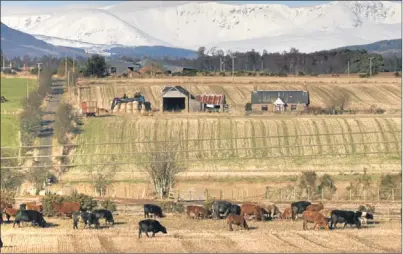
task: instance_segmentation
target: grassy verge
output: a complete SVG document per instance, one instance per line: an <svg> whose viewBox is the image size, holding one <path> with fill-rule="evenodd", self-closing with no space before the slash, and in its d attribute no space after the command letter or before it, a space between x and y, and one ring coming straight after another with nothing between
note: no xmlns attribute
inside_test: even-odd
<svg viewBox="0 0 403 254"><path fill-rule="evenodd" d="M20 142L18 137L19 123L18 116L16 115L1 115L1 146L16 146L20 145Z"/></svg>
<svg viewBox="0 0 403 254"><path fill-rule="evenodd" d="M18 111L21 107L21 102L22 98L26 97L27 93L27 83L28 85L28 92L34 90L37 86L37 81L32 79L16 78L1 78L1 95L6 97L5 98L9 101L5 103L2 103L1 108L1 113L14 113Z"/></svg>

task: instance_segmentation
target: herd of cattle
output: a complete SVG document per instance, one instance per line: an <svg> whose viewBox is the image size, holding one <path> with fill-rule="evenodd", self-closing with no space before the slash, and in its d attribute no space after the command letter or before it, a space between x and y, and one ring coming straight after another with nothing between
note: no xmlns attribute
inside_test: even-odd
<svg viewBox="0 0 403 254"><path fill-rule="evenodd" d="M248 230L247 220L252 219L259 221L277 219L289 219L296 220L298 215L302 215L303 225L304 230L308 229L306 223L314 223L314 229L318 228L332 229L336 228L337 223L344 223L344 228L348 225L356 225L357 228L366 223L367 219L373 219L372 213L368 212L333 210L324 209L324 205L320 202L319 204L312 204L307 201L299 201L293 203L282 212L278 208L276 205L239 204L233 204L227 201L219 200L212 203L211 207L206 208L202 206L188 205L185 210L187 218L204 219L210 218L215 219L226 219L227 225L230 231L233 231L232 225L236 225ZM84 228L94 225L96 229L100 227L99 219L105 219L105 225L115 223L111 211L104 209L98 209L91 211L83 211L80 207L80 203L76 202L64 202L61 204L53 203L55 211L61 216L68 216L73 218L73 229L78 229L78 222L81 220L84 224ZM5 213L8 222L10 222L10 217L15 217L13 227L17 224L20 226L20 222L31 222L33 226L38 225L45 228L47 224L42 215L43 206L32 203L25 204L26 209L18 210L7 204L2 204L0 222L3 223L2 213ZM159 206L152 204L144 204L144 220L139 221L139 239L144 232L148 238L151 231L153 238L158 231L167 234L167 229L154 219L149 219L150 217L159 218L165 217L162 210ZM0 245L2 245L1 238L0 239Z"/></svg>

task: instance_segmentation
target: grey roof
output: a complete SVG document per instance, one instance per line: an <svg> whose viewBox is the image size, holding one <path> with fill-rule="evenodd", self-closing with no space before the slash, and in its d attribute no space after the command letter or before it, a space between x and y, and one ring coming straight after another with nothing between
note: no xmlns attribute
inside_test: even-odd
<svg viewBox="0 0 403 254"><path fill-rule="evenodd" d="M173 73L177 72L181 72L185 69L189 69L191 70L195 68L187 67L183 67L170 64L163 61L159 61L147 58L146 58L136 63L144 67L152 63L160 64L164 71L170 71Z"/></svg>
<svg viewBox="0 0 403 254"><path fill-rule="evenodd" d="M284 103L289 104L304 104L309 105L310 103L309 96L309 92L307 91L253 91L251 97L251 103L254 104L272 104L277 100L275 99L280 98Z"/></svg>
<svg viewBox="0 0 403 254"><path fill-rule="evenodd" d="M190 92L181 86L167 86L163 89L162 94L162 96L168 92L171 91L175 91L175 90L187 96L188 98L189 96L190 94L191 99L195 99L195 95L194 97L193 95L189 93Z"/></svg>
<svg viewBox="0 0 403 254"><path fill-rule="evenodd" d="M138 70L141 66L139 64L128 62L123 60L115 59L107 59L106 62L107 66L116 68L118 73L125 72L129 67L133 68L134 71Z"/></svg>

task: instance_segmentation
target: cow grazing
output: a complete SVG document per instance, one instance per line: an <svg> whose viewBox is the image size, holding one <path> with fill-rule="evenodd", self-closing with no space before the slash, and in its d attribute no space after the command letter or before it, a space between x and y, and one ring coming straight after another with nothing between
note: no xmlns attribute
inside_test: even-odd
<svg viewBox="0 0 403 254"><path fill-rule="evenodd" d="M333 210L332 209L330 221L331 219L331 227L332 229L336 228L337 223L344 223L344 227L342 228L345 228L347 224L352 225L356 225L358 229L359 228L361 227L361 223L360 219L361 215L361 212L357 212L340 210Z"/></svg>
<svg viewBox="0 0 403 254"><path fill-rule="evenodd" d="M111 211L104 209L98 209L91 212L91 213L95 215L98 220L104 218L105 220L105 225L107 225L107 223L112 223L110 224L114 225L114 221L113 216L111 212Z"/></svg>
<svg viewBox="0 0 403 254"><path fill-rule="evenodd" d="M235 215L241 215L241 208L240 206L236 204L232 204L230 208L230 214Z"/></svg>
<svg viewBox="0 0 403 254"><path fill-rule="evenodd" d="M242 227L247 230L249 230L249 228L244 217L240 215L236 215L230 214L231 215L227 216L226 221L229 228L229 231L233 231L232 224L234 224L240 227Z"/></svg>
<svg viewBox="0 0 403 254"><path fill-rule="evenodd" d="M263 220L263 210L260 206L252 204L243 204L241 207L241 215L244 216L249 216L253 215L257 221Z"/></svg>
<svg viewBox="0 0 403 254"><path fill-rule="evenodd" d="M158 206L153 204L145 204L144 207L144 218L149 218L151 213L155 217L163 218L163 213L161 207Z"/></svg>
<svg viewBox="0 0 403 254"><path fill-rule="evenodd" d="M43 206L39 204L38 205L35 203L27 203L26 206L26 210L34 210L40 212L44 211L43 210Z"/></svg>
<svg viewBox="0 0 403 254"><path fill-rule="evenodd" d="M230 213L232 204L231 203L227 201L220 200L218 201L214 201L212 205L212 215L214 219L219 219L223 218L221 216L221 213L225 219L228 215Z"/></svg>
<svg viewBox="0 0 403 254"><path fill-rule="evenodd" d="M270 219L277 217L282 217L281 213L277 206L275 204L271 204L267 205L264 204L260 205L266 212L266 213Z"/></svg>
<svg viewBox="0 0 403 254"><path fill-rule="evenodd" d="M55 203L53 203L53 205L55 209L59 214L59 215L66 216L72 216L73 213L76 212L80 211L80 203L76 202L62 202L61 204Z"/></svg>
<svg viewBox="0 0 403 254"><path fill-rule="evenodd" d="M297 202L293 202L291 205L292 218L293 220L297 219L297 216L298 214L302 214L311 203L307 201L299 201Z"/></svg>
<svg viewBox="0 0 403 254"><path fill-rule="evenodd" d="M318 212L314 211L305 211L302 213L303 223L303 230L307 230L307 223L314 223L314 228L315 230L318 225L318 230L320 227L324 227L325 229L329 229L328 225L328 221L326 217L322 214Z"/></svg>
<svg viewBox="0 0 403 254"><path fill-rule="evenodd" d="M5 208L4 211L5 214L7 219L7 222L10 222L10 217L16 217L17 214L19 210L18 210L14 208Z"/></svg>
<svg viewBox="0 0 403 254"><path fill-rule="evenodd" d="M365 225L367 224L367 220L369 219L373 220L373 218L374 218L372 213L368 212L361 212L361 216L359 218L361 225ZM359 212L356 212L358 216L359 214Z"/></svg>
<svg viewBox="0 0 403 254"><path fill-rule="evenodd" d="M155 237L155 233L161 232L165 234L167 234L167 231L165 227L161 225L159 221L151 219L147 219L139 222L139 238L141 238L141 234L144 232L145 233L147 237L149 237L148 232L152 232L152 237Z"/></svg>
<svg viewBox="0 0 403 254"><path fill-rule="evenodd" d="M190 218L194 216L195 219L203 218L207 219L209 214L208 210L203 207L197 206L187 206L186 209L186 213L188 218Z"/></svg>
<svg viewBox="0 0 403 254"><path fill-rule="evenodd" d="M306 211L312 211L317 212L321 211L324 207L323 203L321 202L318 204L313 204L309 205L306 209Z"/></svg>
<svg viewBox="0 0 403 254"><path fill-rule="evenodd" d="M94 224L96 228L99 228L100 224L99 225L99 220L97 216L95 214L87 212L82 212L81 210L80 214L81 216L81 220L85 223L84 228L86 228L87 224L91 229L91 225Z"/></svg>
<svg viewBox="0 0 403 254"><path fill-rule="evenodd" d="M45 227L46 226L46 222L43 217L41 213L37 211L31 210L25 210L20 212L16 215L13 227L15 227L16 222L20 228L20 223L21 221L26 222L31 222L33 227L36 223L37 224L41 227Z"/></svg>
<svg viewBox="0 0 403 254"><path fill-rule="evenodd" d="M292 211L290 207L289 207L285 208L285 209L281 217L283 218L281 219L291 219L292 217Z"/></svg>

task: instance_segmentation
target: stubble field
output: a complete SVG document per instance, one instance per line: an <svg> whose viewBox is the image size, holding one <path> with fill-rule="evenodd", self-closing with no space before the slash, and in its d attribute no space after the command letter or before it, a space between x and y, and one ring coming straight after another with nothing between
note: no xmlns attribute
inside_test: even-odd
<svg viewBox="0 0 403 254"><path fill-rule="evenodd" d="M317 231L311 230L303 232L301 220L295 222L289 221L247 222L252 229L248 231L238 229L236 225L233 232L229 232L224 220L205 220L199 221L186 219L184 215L170 215L160 220L161 224L167 227L168 234L157 233L155 238L148 238L143 234L142 238L138 240L138 222L143 218L139 216L118 215L114 220L118 223L111 228L95 229L83 229L83 224L79 224L79 230L72 230L72 220L47 219L47 221L58 226L43 229L26 226L22 228L12 228L12 225L6 225L1 227L2 239L4 244L3 253L85 253L116 253L120 252L141 253L241 253L263 252L268 253L291 252L304 252L308 253L317 252L355 252L359 253L370 252L374 253L401 252L401 228L400 221L384 222L369 225L365 228L359 229L354 228L338 229L329 231L323 230ZM314 227L309 223L309 228Z"/></svg>

